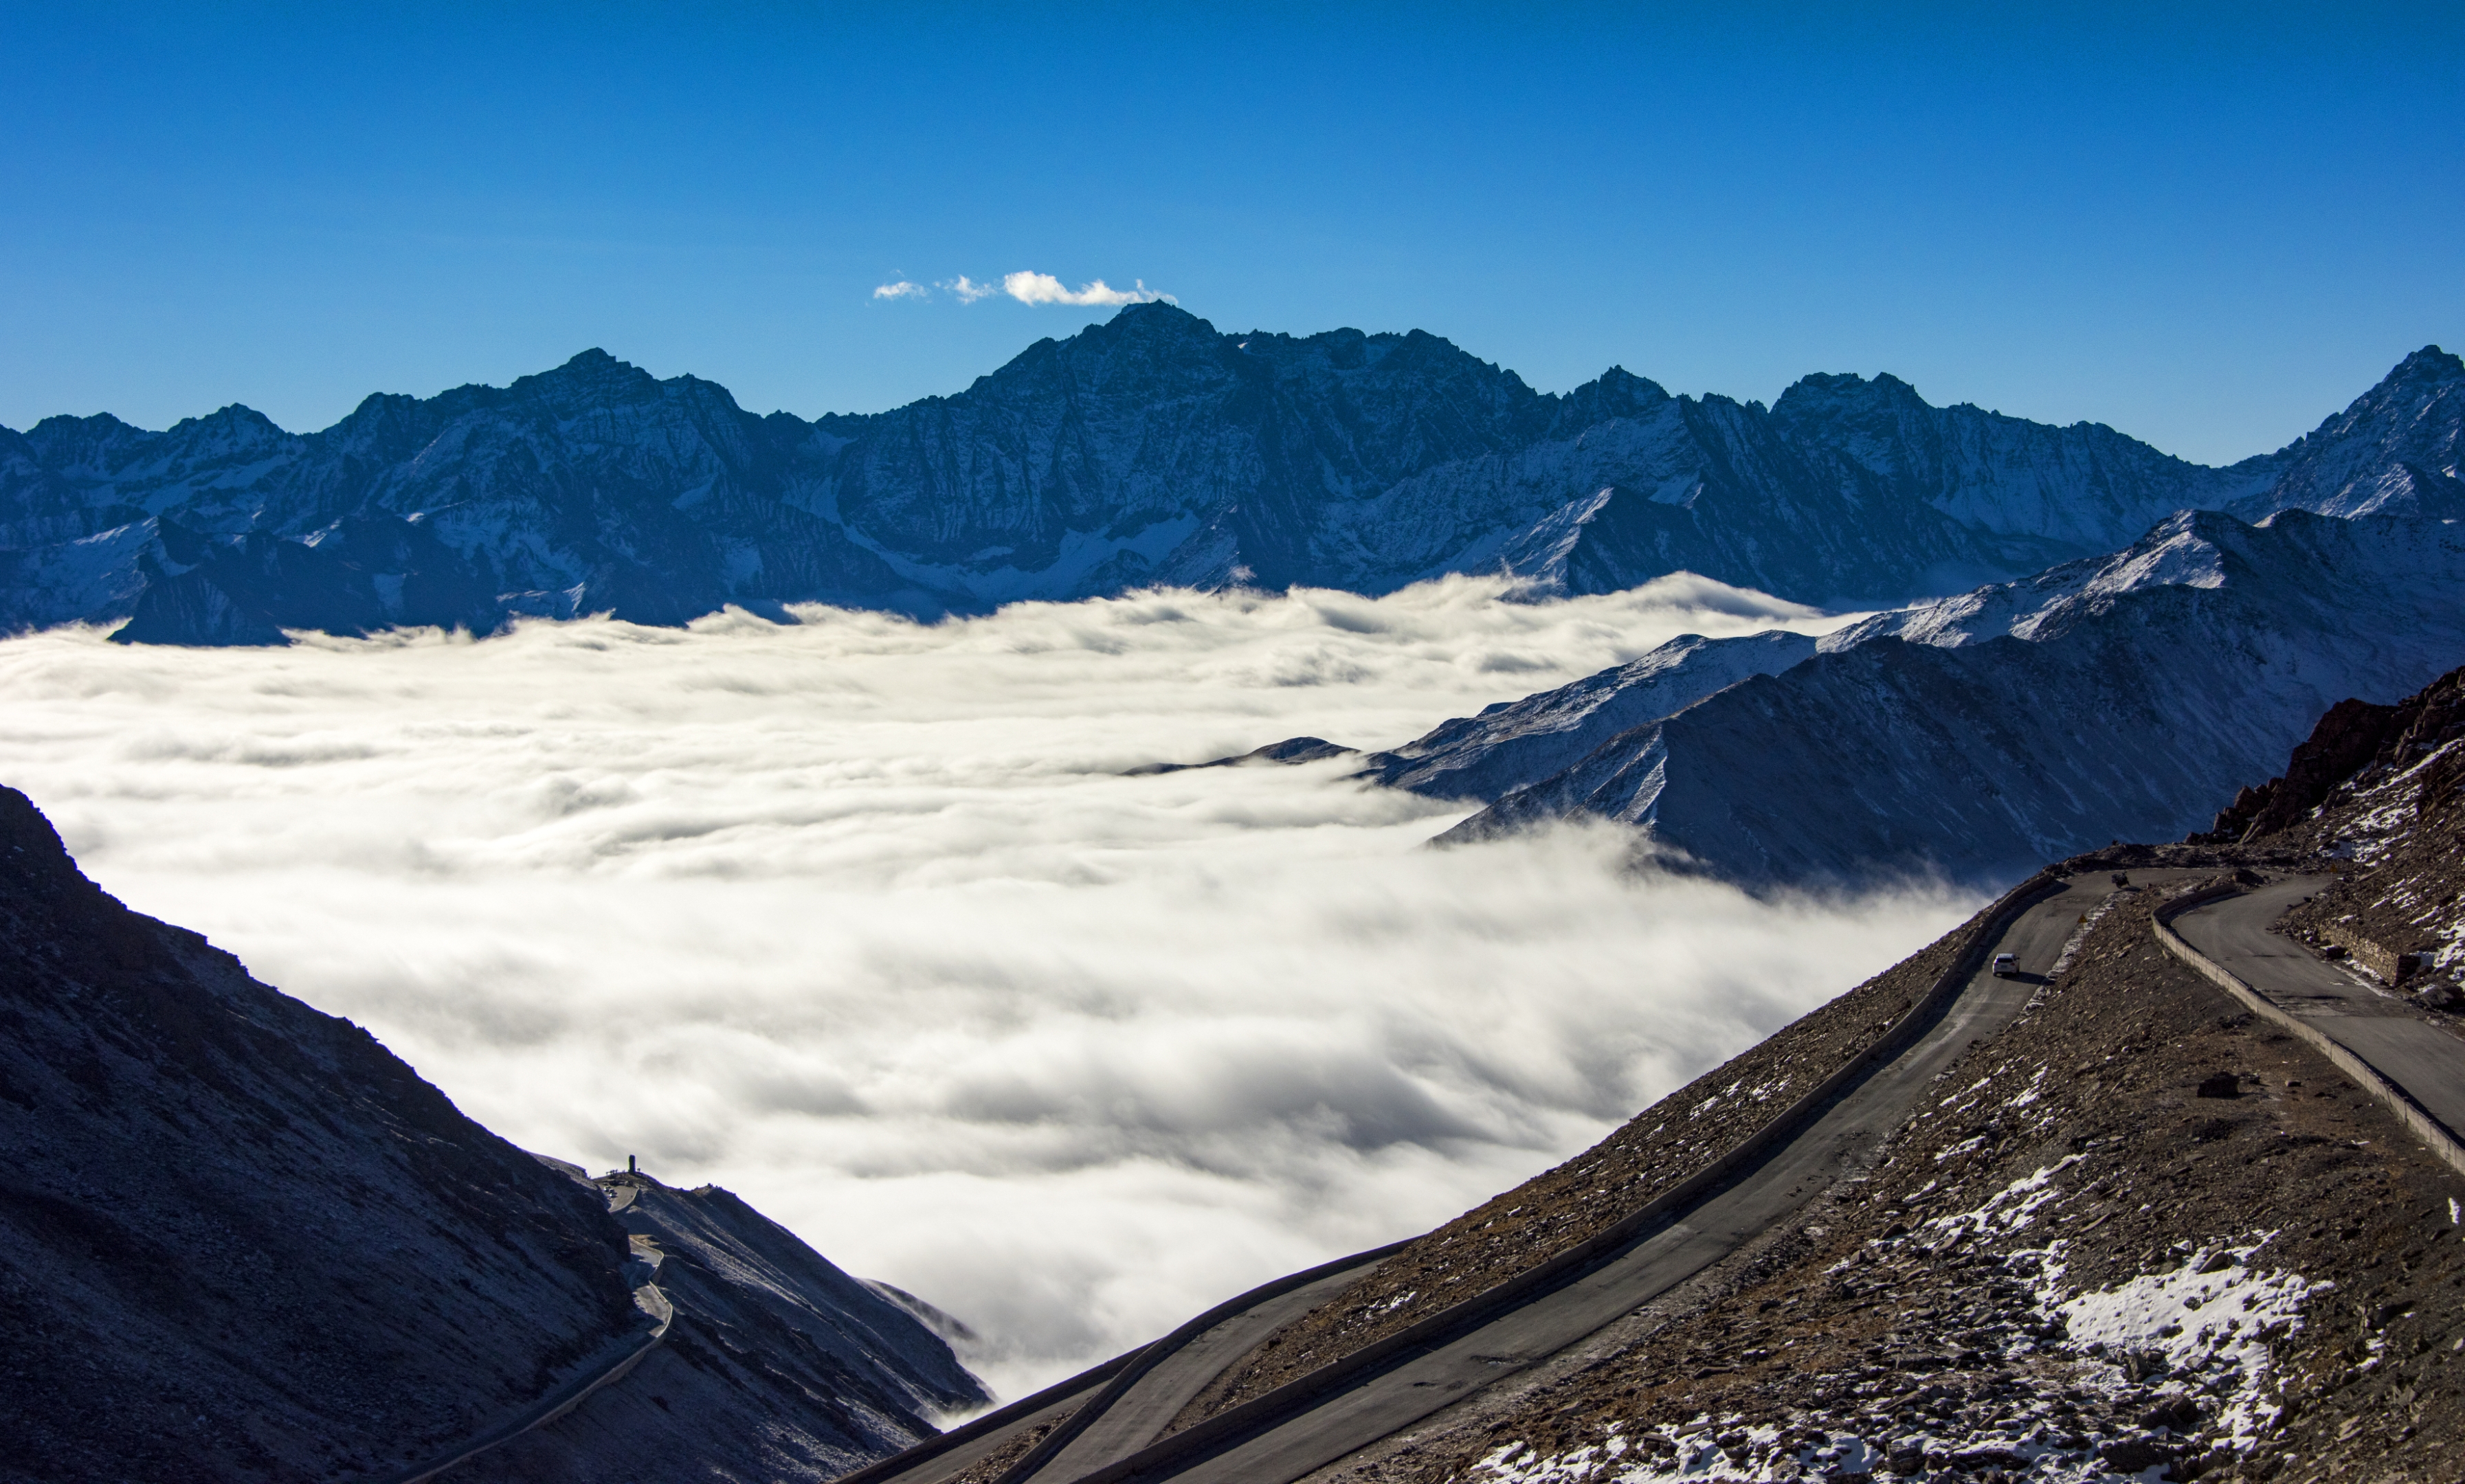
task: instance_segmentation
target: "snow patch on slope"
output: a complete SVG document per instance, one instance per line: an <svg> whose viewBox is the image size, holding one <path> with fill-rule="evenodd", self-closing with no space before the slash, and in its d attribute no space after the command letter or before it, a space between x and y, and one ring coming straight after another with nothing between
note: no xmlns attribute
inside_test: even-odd
<svg viewBox="0 0 2465 1484"><path fill-rule="evenodd" d="M2079 1292L2064 1285L2066 1239L2009 1255L2006 1269L2031 1275L2023 1327L2051 1339L2018 1339L2002 1353L2006 1362L2032 1357L2019 1390L1992 1422L1960 1428L1912 1412L1905 1426L1826 1433L1796 1423L1708 1415L1631 1434L1615 1424L1603 1442L1551 1454L1513 1441L1478 1459L1462 1477L1468 1484L1770 1484L1881 1473L1926 1474L1928 1463L1957 1465L1964 1473L1994 1467L2056 1484L2132 1478L2159 1479L2166 1463L2126 1472L2105 1451L2124 1440L2067 1431L2054 1407L2067 1388L2126 1393L2147 1375L2165 1376L2157 1400L2196 1397L2213 1411L2219 1443L2247 1451L2279 1414L2271 1345L2303 1327L2305 1305L2336 1286L2252 1265L2276 1233L2265 1231L2200 1246L2170 1271L2142 1274L2111 1288ZM2061 1196L2054 1178L2078 1160L2075 1156L2011 1183L1974 1207L1924 1223L1940 1238L2017 1232L2033 1225L2040 1208ZM1897 1247L1917 1237L1877 1239L1871 1246Z"/></svg>

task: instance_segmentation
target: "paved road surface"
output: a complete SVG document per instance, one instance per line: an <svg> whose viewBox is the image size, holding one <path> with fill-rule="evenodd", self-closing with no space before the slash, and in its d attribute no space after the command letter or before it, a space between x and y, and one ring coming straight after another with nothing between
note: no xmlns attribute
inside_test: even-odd
<svg viewBox="0 0 2465 1484"><path fill-rule="evenodd" d="M1588 1274L1436 1348L1420 1352L1300 1413L1206 1456L1172 1460L1141 1476L1223 1484L1287 1484L1527 1367L1616 1320L1781 1222L1838 1178L1864 1165L1877 1143L1916 1109L1939 1073L1974 1040L1989 1038L2010 1023L2041 985L2078 919L2113 890L2101 876L2078 882L2023 914L1991 951L2016 953L2021 977L2001 981L1981 969L1942 1019L1911 1048L1836 1103L1788 1144L1695 1211ZM2152 882L2183 873L2142 873L2134 879Z"/></svg>
<svg viewBox="0 0 2465 1484"><path fill-rule="evenodd" d="M1304 1314L1358 1279L1370 1263L1364 1263L1277 1297L1217 1324L1157 1365L1106 1409L1106 1413L1033 1474L1037 1481L1065 1481L1077 1478L1153 1442L1190 1400L1276 1329Z"/></svg>
<svg viewBox="0 0 2465 1484"><path fill-rule="evenodd" d="M872 1484L938 1484L961 1472L1012 1441L1023 1430L1054 1419L1082 1404L1090 1393L1100 1388L1106 1378L1082 1376L1075 1379L1083 1382L1051 1402L997 1429L941 1452L899 1473L877 1476Z"/></svg>
<svg viewBox="0 0 2465 1484"><path fill-rule="evenodd" d="M1221 1321L1159 1362L1034 1475L1041 1479L1067 1479L1150 1442L1194 1395L1276 1328L1336 1293L1375 1263L1364 1260L1304 1286L1262 1301ZM1060 1384L1052 1400L992 1430L898 1472L869 1476L868 1484L940 1484L1014 1440L1022 1432L1073 1411L1103 1389L1110 1375L1090 1371Z"/></svg>
<svg viewBox="0 0 2465 1484"><path fill-rule="evenodd" d="M2465 1139L2465 1041L2422 1018L2396 997L2374 988L2353 972L2322 961L2298 942L2268 929L2290 906L2334 883L2334 875L2296 876L2198 908L2174 919L2173 928L2194 947L2290 1012L2304 1017L2403 1089L2453 1134Z"/></svg>

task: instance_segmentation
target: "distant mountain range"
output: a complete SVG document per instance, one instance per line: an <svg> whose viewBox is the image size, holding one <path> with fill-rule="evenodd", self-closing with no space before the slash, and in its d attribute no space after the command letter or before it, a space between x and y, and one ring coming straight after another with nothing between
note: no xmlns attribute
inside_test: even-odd
<svg viewBox="0 0 2465 1484"><path fill-rule="evenodd" d="M1428 334L1228 335L1172 305L1153 302L1061 342L1042 341L964 391L869 416L754 416L711 382L657 379L595 350L506 388L464 387L429 399L374 395L331 429L297 435L238 406L153 433L100 414L0 432L0 629L124 620L123 640L190 644L278 643L286 627L353 634L397 624L456 625L486 632L520 613L679 623L731 603L766 612L807 601L936 615L1025 599L1071 600L1150 585L1315 585L1376 594L1446 572L1510 572L1557 592L1614 591L1680 569L1814 604L1870 607L1935 595L2116 548L2181 508L2465 515L2456 467L2465 365L2434 346L2413 354L2343 413L2287 449L2221 469L2187 464L2098 424L2054 428L1964 406L1933 408L1894 377L1810 376L1771 405L1677 396L1619 369L1558 397Z"/></svg>

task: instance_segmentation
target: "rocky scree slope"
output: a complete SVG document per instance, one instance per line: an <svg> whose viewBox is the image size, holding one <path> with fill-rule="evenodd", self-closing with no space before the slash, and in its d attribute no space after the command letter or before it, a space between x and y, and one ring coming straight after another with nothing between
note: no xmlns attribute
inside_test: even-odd
<svg viewBox="0 0 2465 1484"><path fill-rule="evenodd" d="M2014 881L2044 860L2114 840L2176 838L2242 780L2265 775L2339 698L2404 696L2465 654L2465 523L2387 514L2340 521L2288 510L2254 527L2212 511L2177 515L2118 553L1876 616L1815 642L1813 655L1782 667L1805 643L1789 637L1680 641L1676 651L1437 731L1375 762L1380 776L1442 792L1457 778L1492 790L1516 778L1526 756L1544 764L1607 727L1588 719L1655 709L1661 691L1679 710L1607 738L1564 770L1508 790L1441 839L1476 841L1562 817L1596 816L1633 825L1661 860L1760 888L1934 874L1983 884ZM1676 678L1765 669L1699 698ZM1614 708L1622 688L1639 698L1630 710Z"/></svg>
<svg viewBox="0 0 2465 1484"><path fill-rule="evenodd" d="M2346 510L2433 498L2398 492L2453 478L2463 365L2432 346L2295 450L2212 470L2170 457L2099 425L2053 428L1967 407L1933 408L1893 377L1810 376L1771 405L1676 396L1621 369L1556 397L1429 334L1232 335L1162 303L1133 306L1066 341L1043 341L962 392L867 416L754 416L711 382L657 379L595 350L506 388L462 387L429 399L375 395L331 429L297 435L238 406L153 433L100 414L0 432L0 628L124 620L123 639L189 644L278 643L286 627L352 633L402 623L493 630L516 615L596 612L671 625L732 603L777 615L783 603L822 602L930 615L1157 585L1316 585L1377 593L1446 572L1511 572L1549 591L1608 592L1679 569L1816 603L1889 603L2110 548L2172 509L2328 499ZM2296 463L2307 481L2276 493Z"/></svg>
<svg viewBox="0 0 2465 1484"><path fill-rule="evenodd" d="M631 1352L650 1324L633 1297L647 1270L604 1191L514 1147L473 1122L361 1029L280 995L198 936L128 911L83 876L30 800L0 788L0 1316L11 1340L0 1352L0 1473L42 1479L383 1478L487 1432L557 1385ZM688 1415L639 1406L577 1452L591 1478L670 1433L697 1437L701 1476L770 1479L772 1454L857 1461L928 1436L925 1408L982 1396L936 1336L720 1192L694 1192L666 1241L683 1258L663 1280L705 1314L673 1330L683 1364L709 1362ZM656 1358L601 1399L628 1394L669 1357ZM696 1235L711 1226L740 1234L734 1249Z"/></svg>
<svg viewBox="0 0 2465 1484"><path fill-rule="evenodd" d="M1895 1136L1863 1179L1842 1185L1786 1227L1551 1362L1313 1478L1386 1484L1841 1480L2450 1480L2465 1440L2465 1240L2456 1220L2465 1182L2415 1144L2401 1124L2303 1045L2256 1022L2151 940L2156 892L2128 892L2096 919L2023 1020L1950 1070L1934 1103Z"/></svg>

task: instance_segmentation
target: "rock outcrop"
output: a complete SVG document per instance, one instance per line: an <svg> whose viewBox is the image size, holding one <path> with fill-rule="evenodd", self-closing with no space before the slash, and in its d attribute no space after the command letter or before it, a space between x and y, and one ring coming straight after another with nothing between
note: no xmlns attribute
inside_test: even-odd
<svg viewBox="0 0 2465 1484"><path fill-rule="evenodd" d="M2380 705L2348 697L2325 712L2307 739L2295 747L2283 773L2260 785L2245 786L2194 842L2220 842L2276 834L2297 827L2342 786L2350 785L2367 768L2382 772L2407 767L2465 736L2465 671L2451 671L2415 695L2394 704ZM2453 800L2463 768L2442 768L2429 780L2428 806L2435 810Z"/></svg>
<svg viewBox="0 0 2465 1484"><path fill-rule="evenodd" d="M2295 753L2284 774L2255 793L2263 805L2248 825L2229 810L2218 832L2194 839L2232 835L2250 848L2306 854L2338 864L2341 879L2289 913L2281 929L2332 951L2341 949L2389 986L2403 987L2431 1010L2453 1011L2465 1007L2465 669L2458 669L2390 706L2341 705Z"/></svg>

